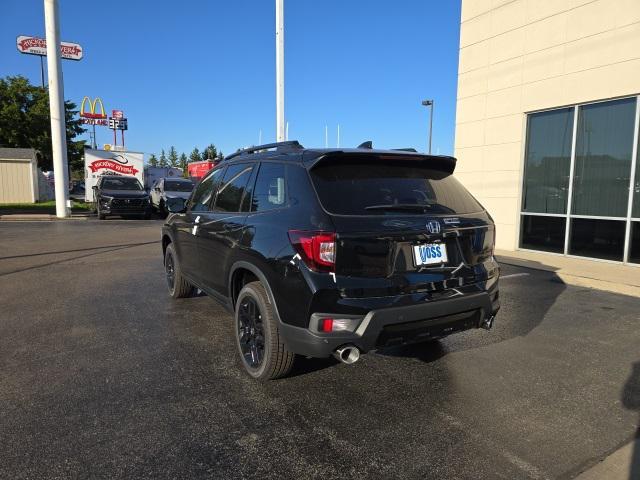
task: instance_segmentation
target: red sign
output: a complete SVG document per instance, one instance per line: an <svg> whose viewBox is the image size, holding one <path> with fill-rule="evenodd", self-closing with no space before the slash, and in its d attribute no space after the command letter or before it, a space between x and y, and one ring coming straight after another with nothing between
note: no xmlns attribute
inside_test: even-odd
<svg viewBox="0 0 640 480"><path fill-rule="evenodd" d="M104 159L99 159L89 164L89 167L93 173L103 169L110 170L126 175L135 175L138 171L134 166L130 165L123 165L119 163L112 160Z"/></svg>
<svg viewBox="0 0 640 480"><path fill-rule="evenodd" d="M112 117L117 120L120 120L124 118L124 115L122 110L112 110Z"/></svg>
<svg viewBox="0 0 640 480"><path fill-rule="evenodd" d="M199 162L192 162L188 163L188 174L190 178L195 179L200 179L218 163L213 161L201 161Z"/></svg>
<svg viewBox="0 0 640 480"><path fill-rule="evenodd" d="M16 42L17 48L20 53L46 56L46 40L42 38L21 35L17 37ZM79 44L68 42L61 42L60 48L61 52L61 57L65 59L76 60L81 60L83 57L83 52L82 48Z"/></svg>

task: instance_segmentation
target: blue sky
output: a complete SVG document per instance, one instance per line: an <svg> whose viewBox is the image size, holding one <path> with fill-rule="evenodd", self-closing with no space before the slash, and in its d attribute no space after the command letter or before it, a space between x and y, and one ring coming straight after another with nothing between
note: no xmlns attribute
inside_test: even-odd
<svg viewBox="0 0 640 480"><path fill-rule="evenodd" d="M174 144L180 153L215 142L226 154L258 141L260 129L264 143L275 138L274 0L95 1L60 0L61 39L81 43L86 56L80 62L64 61L65 97L79 104L84 95L103 97L106 110L123 109L130 122L125 142L131 151L157 152ZM367 139L379 147L414 147L425 151L429 111L419 103L424 98L435 98L433 151L451 155L453 148L459 36L460 1L452 0L285 0L285 107L290 139L298 139L306 146L324 146L324 127L329 125L329 144L335 146L337 125L341 127L341 146L354 146ZM0 23L0 76L22 74L38 85L40 81L39 57L18 54L14 39L19 34L44 36L43 0L2 0ZM110 143L113 138L109 129L98 126L98 143Z"/></svg>

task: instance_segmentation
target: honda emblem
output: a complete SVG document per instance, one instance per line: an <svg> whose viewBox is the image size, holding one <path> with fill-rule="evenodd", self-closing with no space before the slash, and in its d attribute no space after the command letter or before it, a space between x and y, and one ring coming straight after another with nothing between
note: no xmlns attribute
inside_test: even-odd
<svg viewBox="0 0 640 480"><path fill-rule="evenodd" d="M439 234L441 230L440 222L438 221L432 220L434 221L429 221L426 225L427 231L431 234Z"/></svg>

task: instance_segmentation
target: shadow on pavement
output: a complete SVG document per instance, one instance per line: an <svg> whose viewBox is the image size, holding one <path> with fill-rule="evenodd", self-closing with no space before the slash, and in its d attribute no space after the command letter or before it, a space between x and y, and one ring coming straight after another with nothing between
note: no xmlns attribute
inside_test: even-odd
<svg viewBox="0 0 640 480"><path fill-rule="evenodd" d="M295 360L293 369L291 372L286 378L290 378L305 375L314 372L334 367L340 364L334 357L322 358L306 358L297 356Z"/></svg>
<svg viewBox="0 0 640 480"><path fill-rule="evenodd" d="M403 357L414 358L426 363L430 363L439 359L446 355L448 353L444 346L437 340L430 341L394 347L388 347L377 352L377 354L394 357Z"/></svg>
<svg viewBox="0 0 640 480"><path fill-rule="evenodd" d="M0 272L0 277L2 277L13 274L60 264L71 261L89 257L96 255L102 254L135 247L157 243L157 240L152 242L145 242L121 246L113 248L106 248L88 253L50 262L12 270L5 272Z"/></svg>
<svg viewBox="0 0 640 480"><path fill-rule="evenodd" d="M0 257L0 260L34 257L39 256L62 254L71 253L81 252L104 249L108 249L112 248L123 247L123 248L136 246L152 244L159 243L155 240L150 242L142 242L125 244L121 244L98 246L83 248L67 250L49 251L27 254L8 256Z"/></svg>
<svg viewBox="0 0 640 480"><path fill-rule="evenodd" d="M628 409L640 412L640 362L637 362L632 365L632 372L626 384L622 393L622 402L624 407ZM640 423L636 431L634 449L631 461L629 480L635 480L640 479Z"/></svg>
<svg viewBox="0 0 640 480"><path fill-rule="evenodd" d="M555 304L556 300L567 288L566 284L552 272L538 271L527 276L507 278L501 281L500 295L502 307L496 318L493 329L488 332L476 329L455 333L440 340L382 349L378 353L382 355L416 358L427 363L434 361L450 353L473 349L503 342L518 337L526 336L543 322L550 308ZM536 288L536 283L545 282L545 288ZM522 297L528 300L522 303ZM433 347L438 344L438 348Z"/></svg>

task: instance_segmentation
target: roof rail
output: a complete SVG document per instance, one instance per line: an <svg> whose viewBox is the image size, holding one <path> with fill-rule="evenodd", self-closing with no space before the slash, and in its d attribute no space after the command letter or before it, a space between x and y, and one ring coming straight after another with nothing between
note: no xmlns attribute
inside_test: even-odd
<svg viewBox="0 0 640 480"><path fill-rule="evenodd" d="M283 153L303 149L303 147L297 140L278 142L254 146L238 150L237 152L231 154L224 158L224 162L238 156L246 154L250 154L265 150L275 149L275 151Z"/></svg>
<svg viewBox="0 0 640 480"><path fill-rule="evenodd" d="M417 150L414 148L396 148L391 150L395 151L399 151L410 152L417 153Z"/></svg>

